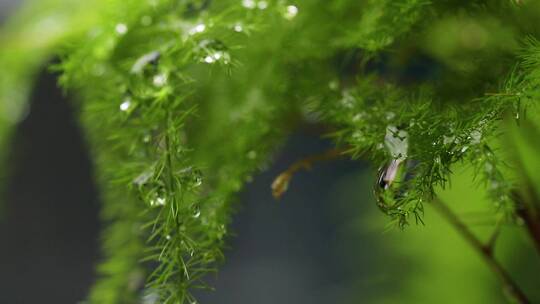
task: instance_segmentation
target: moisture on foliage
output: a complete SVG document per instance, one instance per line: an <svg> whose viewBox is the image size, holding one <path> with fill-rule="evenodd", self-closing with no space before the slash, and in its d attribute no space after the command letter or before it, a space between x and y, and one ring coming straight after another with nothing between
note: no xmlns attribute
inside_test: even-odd
<svg viewBox="0 0 540 304"><path fill-rule="evenodd" d="M256 171L264 167L287 134L303 123L324 125L323 136L330 136L342 153L351 158L366 158L381 170L374 186L380 209L400 228L411 222L422 222L423 204L430 201L436 188L449 185L453 164L460 162L472 165L490 193L495 212L510 223L515 219L515 205L511 197L513 179L505 173L505 164L494 143L504 119L522 120L527 108L539 97L540 73L539 4L504 1L352 0L321 1L307 0L113 0L93 1L91 6L77 1L46 1L32 4L37 8L20 13L25 21L8 23L0 41L10 47L0 51L0 65L11 72L0 79L1 118L0 133L4 142L25 108L25 96L37 68L54 54L62 59L54 68L61 72L61 84L77 96L77 105L92 150L104 196L102 217L108 226L103 233L103 248L106 258L99 267L100 277L88 298L91 303L131 303L145 298L146 303L194 303L193 289L209 288L203 280L223 258L222 250L233 208L234 196ZM39 40L38 47L24 44L28 38Z"/></svg>

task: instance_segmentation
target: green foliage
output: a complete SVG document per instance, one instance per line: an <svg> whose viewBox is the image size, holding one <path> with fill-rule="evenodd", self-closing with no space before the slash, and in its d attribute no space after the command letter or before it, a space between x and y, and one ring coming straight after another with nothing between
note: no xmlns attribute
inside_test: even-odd
<svg viewBox="0 0 540 304"><path fill-rule="evenodd" d="M513 117L520 123L527 108L537 100L540 81L540 44L535 40L540 7L534 3L519 6L508 1L436 2L418 0L370 1L273 1L103 0L94 2L91 11L85 5L55 0L42 5L65 17L61 18L40 10L24 12L14 20L60 20L35 44L23 43L36 37L34 22L26 29L24 21L10 23L1 39L8 47L0 52L0 61L10 71L0 84L1 114L13 121L2 125L1 134L5 136L19 118L33 74L55 52L60 55L61 84L77 94L81 118L96 162L105 199L102 216L109 226L103 233L106 260L98 267L101 277L88 299L93 303L132 303L142 296L164 303L193 303L192 290L207 287L203 280L223 258L222 250L234 205L234 196L256 171L263 168L286 135L298 125L306 122L325 125L331 138L353 158L364 157L381 167L382 180L375 187L380 209L402 229L412 218L418 223L423 222L424 203L431 200L437 188L448 186L456 163L471 165L488 192L497 216L512 224L516 217L516 207L510 192L516 187L514 176L508 175L504 155L493 143L500 133L501 120ZM422 72L414 64L427 63Z"/></svg>

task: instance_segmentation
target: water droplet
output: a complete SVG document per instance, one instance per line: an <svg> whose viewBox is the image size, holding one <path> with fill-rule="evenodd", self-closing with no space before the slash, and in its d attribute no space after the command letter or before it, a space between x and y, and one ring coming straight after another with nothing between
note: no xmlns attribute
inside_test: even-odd
<svg viewBox="0 0 540 304"><path fill-rule="evenodd" d="M204 57L203 61L209 64L221 61L225 64L228 64L230 60L230 56L227 52L221 51L216 51Z"/></svg>
<svg viewBox="0 0 540 304"><path fill-rule="evenodd" d="M467 151L469 147L467 146L463 146L461 150L460 149L461 153L463 153Z"/></svg>
<svg viewBox="0 0 540 304"><path fill-rule="evenodd" d="M256 6L256 4L254 0L242 0L242 5L246 8L250 9L254 9Z"/></svg>
<svg viewBox="0 0 540 304"><path fill-rule="evenodd" d="M263 10L267 8L268 7L268 3L265 1L260 1L257 3L257 7L261 10Z"/></svg>
<svg viewBox="0 0 540 304"><path fill-rule="evenodd" d="M130 109L131 105L131 100L130 98L126 98L120 105L119 107L121 111L126 112Z"/></svg>
<svg viewBox="0 0 540 304"><path fill-rule="evenodd" d="M201 214L201 212L199 208L196 208L193 213L193 218L199 218Z"/></svg>
<svg viewBox="0 0 540 304"><path fill-rule="evenodd" d="M206 63L214 63L215 61L214 57L209 55L208 55L202 60Z"/></svg>
<svg viewBox="0 0 540 304"><path fill-rule="evenodd" d="M128 30L128 29L127 25L123 23L120 23L116 25L115 30L117 34L122 35L126 34Z"/></svg>
<svg viewBox="0 0 540 304"><path fill-rule="evenodd" d="M384 190L388 189L392 184L396 178L398 174L398 171L402 163L402 161L398 159L393 159L387 167L381 169L379 176L378 183L379 187Z"/></svg>
<svg viewBox="0 0 540 304"><path fill-rule="evenodd" d="M141 186L147 183L149 179L153 176L154 170L152 169L150 170L148 170L142 173L133 180L133 183L137 185L137 186Z"/></svg>
<svg viewBox="0 0 540 304"><path fill-rule="evenodd" d="M157 64L158 61L161 55L162 54L158 51L153 51L151 52L146 54L140 57L133 65L131 69L131 73L136 74L141 73L145 67L149 64Z"/></svg>
<svg viewBox="0 0 540 304"><path fill-rule="evenodd" d="M163 206L167 203L166 202L165 198L159 197L156 198L151 200L150 203L151 206Z"/></svg>
<svg viewBox="0 0 540 304"><path fill-rule="evenodd" d="M413 160L392 159L392 160L379 170L379 175L374 189L374 193L376 197L378 206L383 212L388 213L393 210L397 210L402 211L407 209L405 208L401 208L403 200L410 196L410 191L414 183L410 182L414 179L415 173L415 169L419 163Z"/></svg>
<svg viewBox="0 0 540 304"><path fill-rule="evenodd" d="M392 158L404 160L407 156L408 150L408 134L405 130L401 130L394 126L389 125L387 128L385 138L385 145Z"/></svg>
<svg viewBox="0 0 540 304"><path fill-rule="evenodd" d="M158 74L153 77L153 82L154 86L159 87L161 87L165 85L167 81L167 76L164 74Z"/></svg>
<svg viewBox="0 0 540 304"><path fill-rule="evenodd" d="M340 101L342 105L346 108L350 108L349 109L354 107L355 99L351 92L349 91L343 91L341 100Z"/></svg>
<svg viewBox="0 0 540 304"><path fill-rule="evenodd" d="M238 23L233 26L233 30L238 33L243 32L243 26L239 23Z"/></svg>
<svg viewBox="0 0 540 304"><path fill-rule="evenodd" d="M443 136L443 144L446 145L454 143L455 139L455 136L445 136L447 135Z"/></svg>
<svg viewBox="0 0 540 304"><path fill-rule="evenodd" d="M486 162L484 168L485 166L485 170L487 173L491 173L493 171L494 167L492 163L488 162Z"/></svg>
<svg viewBox="0 0 540 304"><path fill-rule="evenodd" d="M203 176L201 171L197 169L194 169L192 172L192 177L193 185L194 187L198 187L202 185L203 181Z"/></svg>
<svg viewBox="0 0 540 304"><path fill-rule="evenodd" d="M480 143L482 136L482 132L479 130L473 130L470 134L471 144L476 144Z"/></svg>
<svg viewBox="0 0 540 304"><path fill-rule="evenodd" d="M286 19L291 20L298 14L298 9L297 7L293 5L290 5L286 7L286 12L284 16Z"/></svg>
<svg viewBox="0 0 540 304"><path fill-rule="evenodd" d="M204 32L206 29L206 25L204 23L200 23L191 28L188 32L191 35L193 35Z"/></svg>
<svg viewBox="0 0 540 304"><path fill-rule="evenodd" d="M167 240L171 240L171 236L170 235L166 235L166 238Z"/></svg>
<svg viewBox="0 0 540 304"><path fill-rule="evenodd" d="M230 55L226 50L226 46L221 42L217 40L205 39L200 42L198 46L198 51L201 55L201 62L211 64L219 61L227 65L230 61Z"/></svg>

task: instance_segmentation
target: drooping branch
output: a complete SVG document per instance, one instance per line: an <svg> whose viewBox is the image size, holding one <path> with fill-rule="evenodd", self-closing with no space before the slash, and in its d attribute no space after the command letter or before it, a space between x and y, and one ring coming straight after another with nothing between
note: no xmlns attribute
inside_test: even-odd
<svg viewBox="0 0 540 304"><path fill-rule="evenodd" d="M518 216L522 219L526 229L539 255L540 253L540 220L539 213L536 207L537 203L536 204L529 202L532 200L537 200L535 193L530 184L528 182L525 190L528 192L529 200L526 199L524 195L517 191L512 191L512 197L516 204L517 205L516 210Z"/></svg>
<svg viewBox="0 0 540 304"><path fill-rule="evenodd" d="M343 156L346 150L342 149L331 149L327 151L320 154L313 155L300 160L294 163L286 170L276 177L271 185L272 193L275 199L279 199L287 191L289 183L295 173L302 169L306 170L310 170L314 163L325 161L333 160L339 158Z"/></svg>
<svg viewBox="0 0 540 304"><path fill-rule="evenodd" d="M503 287L516 303L525 304L530 302L524 293L499 262L495 259L493 251L493 238L485 246L469 229L440 198L434 197L431 203L435 208L453 227L471 246L482 258L487 265L498 278L503 286Z"/></svg>

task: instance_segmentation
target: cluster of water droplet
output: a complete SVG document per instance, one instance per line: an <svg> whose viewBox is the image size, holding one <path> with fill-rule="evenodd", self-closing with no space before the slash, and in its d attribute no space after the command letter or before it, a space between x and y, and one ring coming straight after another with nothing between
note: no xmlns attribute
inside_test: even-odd
<svg viewBox="0 0 540 304"><path fill-rule="evenodd" d="M407 159L409 146L408 132L402 129L400 129L393 125L390 125L386 127L386 132L384 140L384 144L388 152L393 159L403 160Z"/></svg>
<svg viewBox="0 0 540 304"><path fill-rule="evenodd" d="M178 174L181 180L183 185L190 188L196 188L200 187L203 183L203 176L202 171L198 169L190 166L179 170L177 174Z"/></svg>
<svg viewBox="0 0 540 304"><path fill-rule="evenodd" d="M264 0L254 1L256 0L242 0L242 6L248 9L256 9L265 10L267 7L268 9L268 2Z"/></svg>
<svg viewBox="0 0 540 304"><path fill-rule="evenodd" d="M218 63L229 64L231 59L229 52L228 53L227 48L221 41L213 39L204 39L199 42L196 52L199 56L201 62L209 64Z"/></svg>

